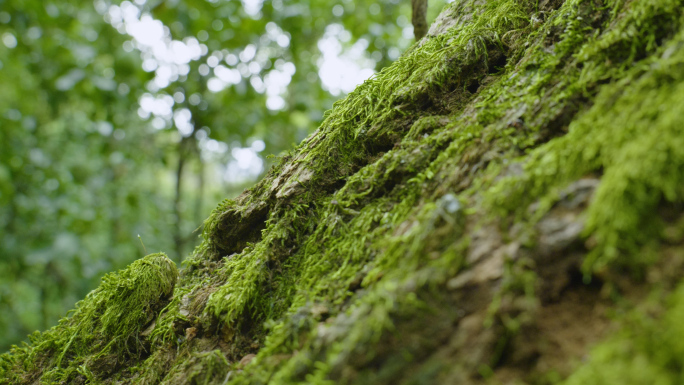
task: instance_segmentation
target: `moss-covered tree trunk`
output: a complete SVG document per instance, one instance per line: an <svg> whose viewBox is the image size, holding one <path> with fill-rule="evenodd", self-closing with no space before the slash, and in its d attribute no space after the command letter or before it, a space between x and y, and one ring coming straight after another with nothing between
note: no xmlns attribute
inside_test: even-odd
<svg viewBox="0 0 684 385"><path fill-rule="evenodd" d="M320 128L277 164L262 181L235 199L224 201L205 222L203 242L177 275L175 265L162 254L150 255L111 275L56 326L0 357L0 383L213 384L486 384L494 383L639 384L678 384L684 382L684 286L678 289L684 258L684 0L458 0L448 6L424 38L395 63L334 105Z"/></svg>

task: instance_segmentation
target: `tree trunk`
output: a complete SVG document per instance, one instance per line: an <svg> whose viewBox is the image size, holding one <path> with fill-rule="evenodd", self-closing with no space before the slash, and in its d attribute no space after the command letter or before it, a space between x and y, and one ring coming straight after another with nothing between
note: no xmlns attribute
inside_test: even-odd
<svg viewBox="0 0 684 385"><path fill-rule="evenodd" d="M449 5L421 41L396 62L337 103L319 129L286 156L259 183L235 199L224 201L205 222L203 242L175 279L164 255L154 254L110 276L60 324L0 358L0 382L114 383L163 384L418 384L565 383L569 384L682 383L684 288L676 289L683 271L684 123L684 36L681 0L542 0L457 0ZM118 329L112 326L113 309L140 309L118 313Z"/></svg>

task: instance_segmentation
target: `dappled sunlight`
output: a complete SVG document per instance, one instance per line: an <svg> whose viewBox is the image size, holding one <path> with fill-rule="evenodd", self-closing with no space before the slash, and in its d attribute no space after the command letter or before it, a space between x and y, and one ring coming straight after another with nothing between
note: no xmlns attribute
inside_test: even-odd
<svg viewBox="0 0 684 385"><path fill-rule="evenodd" d="M343 49L342 43L350 42L351 34L340 24L330 24L326 29L325 33L317 44L323 56L318 60L319 74L323 87L334 95L351 92L357 86L374 74L376 62L368 58L366 50L370 44L365 38L360 40L347 49Z"/></svg>
<svg viewBox="0 0 684 385"><path fill-rule="evenodd" d="M133 37L133 46L141 52L143 70L156 74L153 81L147 84L148 93L141 95L138 115L144 119L152 118L151 125L159 130L174 126L183 138L194 134L192 111L182 107L185 95L177 91L174 97L164 93L167 87L187 76L191 70L189 64L206 56L206 62L199 65L197 70L201 76L207 77L206 86L210 92L217 93L246 81L255 92L266 95L265 106L268 110L276 112L286 108L288 88L296 71L294 63L278 58L272 66L271 59L280 55L280 50L289 48L291 36L274 22L268 22L258 44L248 44L239 51L216 50L210 54L207 46L194 37L186 37L182 41L172 39L168 27L148 13L142 12L140 6L124 0L120 5L98 5L106 20L116 29ZM351 33L341 25L333 23L327 26L324 34L317 44L322 56L317 60L318 73L322 87L335 96L349 92L375 73L376 61L370 58L367 52L369 41L364 38L345 48L351 40ZM238 159L235 152L230 152L231 159L226 165L225 175L235 175L223 178L228 184L255 178L263 172L263 160L257 155ZM261 0L243 1L245 12L252 17L259 16L262 4ZM84 76L76 71L62 78L63 88L67 89ZM391 56L398 56L395 48L390 51Z"/></svg>

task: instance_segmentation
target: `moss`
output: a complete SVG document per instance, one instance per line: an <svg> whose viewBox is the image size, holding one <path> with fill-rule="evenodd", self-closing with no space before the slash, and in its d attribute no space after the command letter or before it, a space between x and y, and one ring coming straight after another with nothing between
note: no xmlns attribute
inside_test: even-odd
<svg viewBox="0 0 684 385"><path fill-rule="evenodd" d="M229 365L224 356L220 350L206 352L199 352L190 354L187 359L181 361L176 365L171 368L160 384L188 384L197 385L220 384L224 383L229 372Z"/></svg>
<svg viewBox="0 0 684 385"><path fill-rule="evenodd" d="M684 325L681 321L684 316L684 286L680 286L670 297L665 310L658 319L639 311L633 311L624 319L622 329L607 340L592 349L588 360L562 384L568 385L581 384L606 384L610 383L631 384L660 384L665 385L682 383L684 379L682 374L684 346ZM657 302L650 307L658 308Z"/></svg>
<svg viewBox="0 0 684 385"><path fill-rule="evenodd" d="M611 30L586 43L574 58L583 68L578 74L577 87L587 88L586 84L608 78L613 80L598 92L591 108L570 124L567 134L536 148L521 160L524 164L524 174L508 177L493 187L488 198L497 206L511 210L525 207L540 197L546 197L534 216L539 218L555 201L561 188L583 176L594 173L603 173L601 185L590 208L585 234L596 244L585 263L586 272L599 268L624 256L618 263L642 265L649 262L638 256L642 246L658 238L662 223L660 217L651 215L663 201L676 202L681 200L681 158L678 149L682 139L679 127L678 106L682 99L680 79L682 33L674 33L681 25L681 16L672 10L680 6L680 2L633 2ZM613 65L610 61L614 51L627 55L618 58L624 62ZM643 27L637 28L637 19Z"/></svg>
<svg viewBox="0 0 684 385"><path fill-rule="evenodd" d="M10 353L2 356L2 376L10 374L14 382L31 382L36 379L43 383L65 383L74 381L93 380L96 373L111 373L116 367L140 356L146 349L142 333L173 291L178 274L175 264L163 253L149 255L134 262L124 270L104 276L101 285L76 305L76 309L53 328L41 334L37 333L31 336L31 345L13 348Z"/></svg>
<svg viewBox="0 0 684 385"><path fill-rule="evenodd" d="M334 106L319 129L282 159L263 180L237 198L222 202L204 223L203 242L186 263L175 289L175 268L161 255L150 256L124 271L104 278L103 284L54 329L34 337L32 345L15 349L0 360L0 377L50 382L105 381L164 383L310 384L480 383L511 366L532 372L541 343L530 337L528 353L516 343L540 328L536 317L552 296L544 288L559 296L572 288L577 261L583 263L585 276L600 275L608 289L620 286L620 279L606 272L625 267L646 272L661 258L662 240L675 244L683 239L665 228L681 211L683 166L679 106L683 98L681 1L568 0L564 1L464 0L451 3L428 37ZM568 381L581 381L604 362L627 362L619 353L620 336L590 365ZM678 364L674 347L657 360L644 360L653 378L674 379L665 369ZM587 193L568 192L568 187L587 177L600 178L600 187ZM651 342L638 343L635 351L651 353ZM166 271L160 280L148 279L152 271ZM257 357L246 365L239 362L253 353ZM633 330L653 330L650 325Z"/></svg>

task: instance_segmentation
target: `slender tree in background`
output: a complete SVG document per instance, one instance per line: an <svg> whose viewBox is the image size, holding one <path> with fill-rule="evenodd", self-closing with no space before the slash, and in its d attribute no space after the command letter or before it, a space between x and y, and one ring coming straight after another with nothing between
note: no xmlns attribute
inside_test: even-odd
<svg viewBox="0 0 684 385"><path fill-rule="evenodd" d="M414 35L416 40L420 39L426 35L428 27L427 20L427 14L428 0L411 0L412 8L412 22L414 29Z"/></svg>

